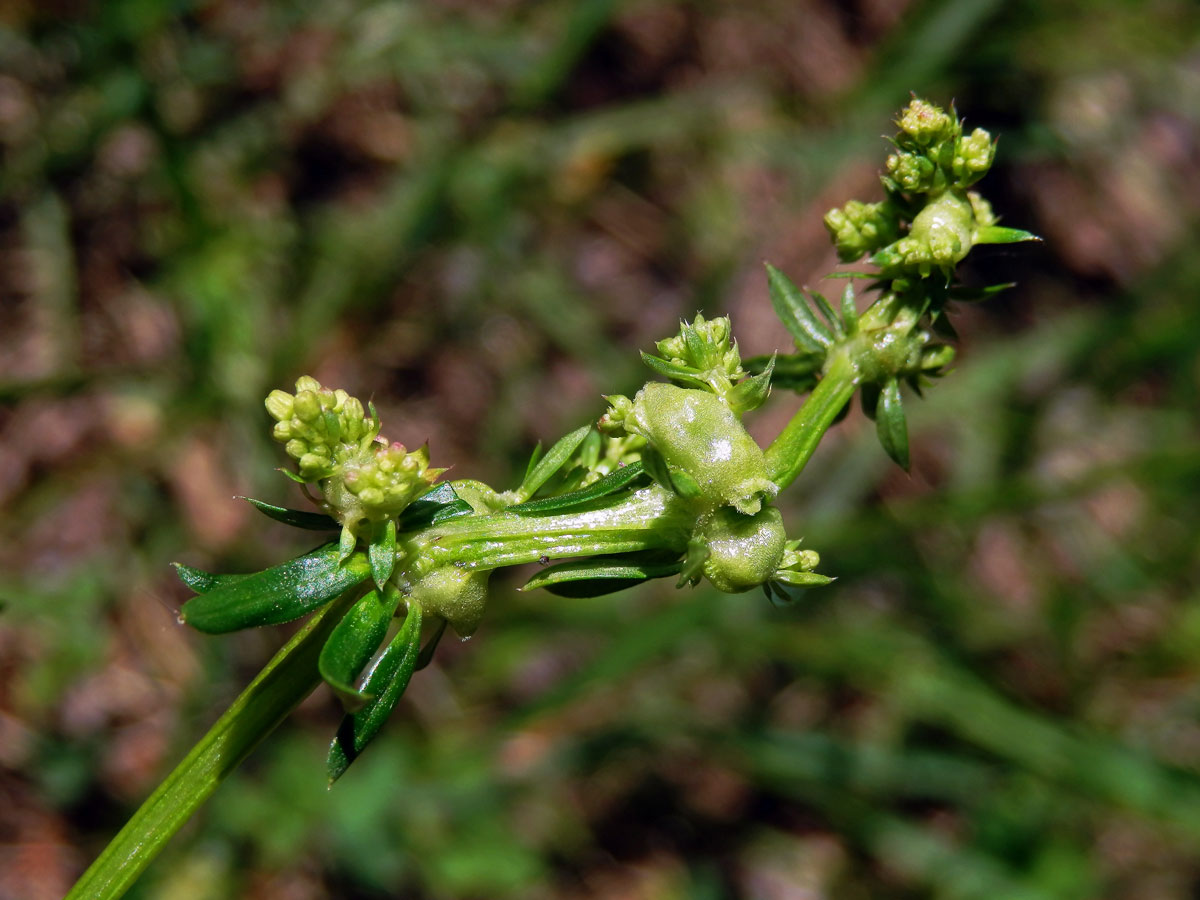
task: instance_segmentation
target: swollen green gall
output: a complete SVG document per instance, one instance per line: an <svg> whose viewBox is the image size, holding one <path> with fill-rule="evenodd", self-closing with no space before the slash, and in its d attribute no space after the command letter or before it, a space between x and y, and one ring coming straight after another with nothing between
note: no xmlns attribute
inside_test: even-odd
<svg viewBox="0 0 1200 900"><path fill-rule="evenodd" d="M763 452L746 431L739 418L722 398L706 391L653 382L645 385L632 401L624 397L612 397L613 405L601 422L602 429L623 428L626 432L642 436L662 458L668 468L684 473L696 487L699 495L694 498L703 509L730 506L747 515L757 513L765 502L773 499L779 489L768 477Z"/></svg>
<svg viewBox="0 0 1200 900"><path fill-rule="evenodd" d="M473 634L482 618L486 603L490 571L472 571L452 565L434 569L408 585L403 591L409 599L420 605L425 615L439 617L446 620L460 636L466 638Z"/></svg>
<svg viewBox="0 0 1200 900"><path fill-rule="evenodd" d="M729 507L723 507L704 520L698 527L696 537L706 545L709 552L702 569L704 576L717 588L728 593L741 593L760 586L772 579L783 560L787 540L779 509L766 507L754 515L744 515Z"/></svg>

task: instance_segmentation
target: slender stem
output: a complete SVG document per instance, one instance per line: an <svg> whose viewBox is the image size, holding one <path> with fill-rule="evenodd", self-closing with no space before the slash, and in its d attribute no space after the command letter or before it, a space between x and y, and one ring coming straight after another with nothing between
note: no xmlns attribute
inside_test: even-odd
<svg viewBox="0 0 1200 900"><path fill-rule="evenodd" d="M320 611L282 648L136 812L74 886L65 900L114 900L122 895L168 841L247 755L320 683L317 661L323 643L358 592L352 589Z"/></svg>
<svg viewBox="0 0 1200 900"><path fill-rule="evenodd" d="M489 515L457 518L402 538L399 545L409 563L408 571L412 576L452 564L468 570L523 564L545 559L606 554L664 548L683 551L695 522L695 512L674 494L654 484L631 492L622 492L565 513L529 516L503 511Z"/></svg>
<svg viewBox="0 0 1200 900"><path fill-rule="evenodd" d="M782 489L793 481L808 462L823 435L852 396L858 384L859 372L848 353L842 352L833 356L823 377L798 411L780 434L765 451L769 477Z"/></svg>

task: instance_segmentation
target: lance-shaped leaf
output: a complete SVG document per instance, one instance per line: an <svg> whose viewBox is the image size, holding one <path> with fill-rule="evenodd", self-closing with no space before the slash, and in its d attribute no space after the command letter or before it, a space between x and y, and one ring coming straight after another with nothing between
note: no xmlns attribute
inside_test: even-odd
<svg viewBox="0 0 1200 900"><path fill-rule="evenodd" d="M882 446L890 457L907 472L910 466L909 449L906 419L903 408L899 382L895 377L885 383L880 393L875 412L877 433Z"/></svg>
<svg viewBox="0 0 1200 900"><path fill-rule="evenodd" d="M821 293L813 291L811 294L814 304L819 310L822 315L829 324L835 336L839 338L844 338L845 334L841 322L828 301Z"/></svg>
<svg viewBox="0 0 1200 900"><path fill-rule="evenodd" d="M410 601L407 614L401 628L364 679L362 692L375 696L358 711L344 718L331 744L327 760L327 772L330 784L337 780L377 734L404 692L414 671L420 654L421 612L419 604Z"/></svg>
<svg viewBox="0 0 1200 900"><path fill-rule="evenodd" d="M768 282L770 298L777 315L794 339L798 347L809 352L822 354L833 342L833 335L816 317L808 305L802 292L779 270L767 263Z"/></svg>
<svg viewBox="0 0 1200 900"><path fill-rule="evenodd" d="M322 678L337 694L346 712L351 713L360 709L368 701L374 699L374 695L355 689L353 685L386 636L388 627L401 600L399 590L389 584L383 591L373 590L362 596L337 624L320 652L318 666Z"/></svg>
<svg viewBox="0 0 1200 900"><path fill-rule="evenodd" d="M236 581L222 583L186 602L181 610L181 621L207 633L223 633L249 627L289 622L309 613L365 579L369 573L369 565L364 553L355 553L343 564L339 562L339 551L336 544L331 543L279 566L249 575Z"/></svg>
<svg viewBox="0 0 1200 900"><path fill-rule="evenodd" d="M770 394L771 380L775 365L774 354L762 371L757 374L745 379L734 387L725 397L730 406L739 416L746 412L756 409L762 405Z"/></svg>
<svg viewBox="0 0 1200 900"><path fill-rule="evenodd" d="M203 594L223 585L232 584L249 577L249 573L225 574L210 573L179 563L173 563L178 576L183 583L196 594Z"/></svg>
<svg viewBox="0 0 1200 900"><path fill-rule="evenodd" d="M249 497L239 497L248 502L261 512L271 518L286 524L303 529L321 531L332 531L338 529L339 525L334 519L324 514L291 509L274 505Z"/></svg>
<svg viewBox="0 0 1200 900"><path fill-rule="evenodd" d="M841 299L841 316L847 336L854 336L858 330L858 313L853 281L847 281Z"/></svg>
<svg viewBox="0 0 1200 900"><path fill-rule="evenodd" d="M622 590L653 578L670 576L680 572L681 563L680 559L661 560L661 554L656 554L650 559L632 555L604 557L573 561L552 566L534 575L520 590L524 591L542 588L559 596L579 598L600 596Z"/></svg>
<svg viewBox="0 0 1200 900"><path fill-rule="evenodd" d="M376 532L368 548L368 555L373 579L377 587L381 590L391 576L396 559L397 528L395 520L389 519L376 528Z"/></svg>
<svg viewBox="0 0 1200 900"><path fill-rule="evenodd" d="M523 500L529 498L570 460L593 427L588 425L573 431L556 442L529 472L516 492Z"/></svg>
<svg viewBox="0 0 1200 900"><path fill-rule="evenodd" d="M780 570L772 577L776 580L790 585L806 587L811 586L823 586L832 583L833 578L819 573L789 570Z"/></svg>
<svg viewBox="0 0 1200 900"><path fill-rule="evenodd" d="M412 531L431 526L453 518L472 514L473 510L470 504L460 498L450 483L446 481L407 506L398 519L398 531Z"/></svg>
<svg viewBox="0 0 1200 900"><path fill-rule="evenodd" d="M745 361L746 369L752 372L762 372L773 359L774 365L770 383L772 387L804 393L812 389L817 383L817 376L824 364L825 354L808 353L802 351L795 354L767 357L752 357Z"/></svg>
<svg viewBox="0 0 1200 900"><path fill-rule="evenodd" d="M979 228L974 235L973 244L1004 244L1029 241L1041 241L1040 237L1030 232L1019 229L993 225Z"/></svg>
<svg viewBox="0 0 1200 900"><path fill-rule="evenodd" d="M704 373L699 369L680 363L660 358L642 351L641 357L644 364L658 374L672 380L693 386L704 387L708 386L708 381L703 377Z"/></svg>
<svg viewBox="0 0 1200 900"><path fill-rule="evenodd" d="M532 501L510 507L507 511L527 516L557 513L606 496L619 490L632 482L644 473L642 462L635 462L618 469L585 488L568 493Z"/></svg>

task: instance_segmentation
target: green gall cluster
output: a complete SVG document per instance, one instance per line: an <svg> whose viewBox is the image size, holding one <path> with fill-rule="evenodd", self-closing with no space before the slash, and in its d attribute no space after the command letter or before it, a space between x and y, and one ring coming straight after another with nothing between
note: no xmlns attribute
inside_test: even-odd
<svg viewBox="0 0 1200 900"><path fill-rule="evenodd" d="M929 194L944 190L947 185L947 180L944 170L932 159L921 153L901 151L888 156L886 163L887 176L891 184L900 192L914 194Z"/></svg>
<svg viewBox="0 0 1200 900"><path fill-rule="evenodd" d="M925 278L936 268L949 276L956 265L967 255L974 243L978 225L975 216L975 207L963 193L955 190L945 192L927 204L914 219L907 235L875 254L873 261L884 269L885 273L897 275L907 272L914 272Z"/></svg>
<svg viewBox="0 0 1200 900"><path fill-rule="evenodd" d="M610 397L611 407L599 425L610 433L621 430L644 438L666 465L674 485L703 508L730 506L745 514L755 514L777 493L778 487L769 479L763 452L746 431L737 414L721 397L707 391L654 382L645 385L632 400L622 396Z"/></svg>
<svg viewBox="0 0 1200 900"><path fill-rule="evenodd" d="M852 200L841 208L830 210L824 218L824 223L835 243L839 259L843 262L852 262L896 240L900 232L898 212L891 202L867 203Z"/></svg>

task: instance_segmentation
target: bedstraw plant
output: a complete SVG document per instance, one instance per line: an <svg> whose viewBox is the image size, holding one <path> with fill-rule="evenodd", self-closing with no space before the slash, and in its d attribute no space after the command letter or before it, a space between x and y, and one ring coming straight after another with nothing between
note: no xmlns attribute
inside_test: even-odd
<svg viewBox="0 0 1200 900"><path fill-rule="evenodd" d="M182 606L180 622L214 635L311 616L144 804L78 882L68 897L101 900L120 896L163 845L232 770L302 699L323 682L337 695L345 714L329 748L326 770L330 785L342 776L383 727L414 674L429 662L446 628L465 638L474 632L485 612L490 574L503 567L539 562L544 566L522 586L569 598L606 594L658 578L671 578L682 589L704 582L731 594L760 588L774 602L787 602L796 590L829 583L817 553L789 534L774 500L801 473L825 431L845 413L856 391L886 453L903 468L910 464L903 387L918 395L953 360L950 302L982 300L1007 284L972 290L955 280L955 267L975 245L1033 240L1030 233L998 225L987 200L971 189L992 164L996 143L982 128L967 132L955 112L915 98L899 115L879 202L852 201L824 217L841 261L869 263L869 270L839 274L845 284L836 307L820 293L802 291L777 269L766 266L771 303L795 342L794 352L742 360L728 317L693 319L642 357L656 377L633 396L609 396L607 412L531 457L520 484L504 491L475 480L442 481L426 447L412 450L385 438L374 407L305 375L291 392L273 390L264 403L299 483L316 510L302 511L249 500L272 520L328 535L315 550L255 574L212 574L178 564L178 575L196 595ZM774 387L808 395L781 433L764 449L750 437L741 419L766 401ZM861 312L856 283L872 298Z"/></svg>

